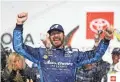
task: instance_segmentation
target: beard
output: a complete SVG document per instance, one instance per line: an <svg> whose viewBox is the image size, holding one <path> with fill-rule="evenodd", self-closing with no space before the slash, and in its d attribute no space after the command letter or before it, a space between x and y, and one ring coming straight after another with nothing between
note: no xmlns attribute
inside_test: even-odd
<svg viewBox="0 0 120 82"><path fill-rule="evenodd" d="M54 37L52 41L50 37L50 41L53 47L57 48L61 47L64 43L64 38L57 38L60 42L59 44L55 44L55 42L54 42L56 38L55 39Z"/></svg>

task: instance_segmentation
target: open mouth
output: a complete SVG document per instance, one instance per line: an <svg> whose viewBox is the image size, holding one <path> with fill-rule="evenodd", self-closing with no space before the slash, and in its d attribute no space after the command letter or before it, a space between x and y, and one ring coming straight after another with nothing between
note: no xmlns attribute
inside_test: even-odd
<svg viewBox="0 0 120 82"><path fill-rule="evenodd" d="M56 38L54 39L52 40L54 41L60 41L60 38Z"/></svg>
<svg viewBox="0 0 120 82"><path fill-rule="evenodd" d="M52 41L56 44L58 44L62 41L58 38L56 39L55 39Z"/></svg>
<svg viewBox="0 0 120 82"><path fill-rule="evenodd" d="M54 40L55 44L56 43L60 42L60 40Z"/></svg>

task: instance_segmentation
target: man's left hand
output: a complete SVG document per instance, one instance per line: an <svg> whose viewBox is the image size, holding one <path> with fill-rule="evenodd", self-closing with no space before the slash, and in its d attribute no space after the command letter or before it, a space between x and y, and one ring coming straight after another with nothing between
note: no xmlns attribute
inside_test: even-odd
<svg viewBox="0 0 120 82"><path fill-rule="evenodd" d="M112 38L114 30L113 26L111 25L110 27L105 30L105 39L111 40L110 39Z"/></svg>

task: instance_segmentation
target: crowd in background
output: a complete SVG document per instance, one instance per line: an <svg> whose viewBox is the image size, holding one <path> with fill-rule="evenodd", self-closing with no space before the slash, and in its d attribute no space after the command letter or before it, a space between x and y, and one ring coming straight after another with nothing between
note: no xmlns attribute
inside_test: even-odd
<svg viewBox="0 0 120 82"><path fill-rule="evenodd" d="M2 45L1 50L1 62L2 60L1 67L1 82L40 82L40 77L39 72L37 68L37 66L33 65L32 68L28 66L25 62L25 61L24 57L21 56L15 52L11 52L13 51L11 49L7 47L5 48L4 49ZM107 82L107 74L110 73L116 72L118 71L114 69L115 65L119 62L120 58L120 48L114 48L111 54L112 54L112 59L113 63L111 64L107 62L102 60L101 58L101 60L97 62L92 64L88 64L81 67L77 69L76 78L76 82Z"/></svg>
<svg viewBox="0 0 120 82"><path fill-rule="evenodd" d="M2 60L1 66L2 64L1 69L1 82L40 82L40 77L39 72L37 68L37 66L36 68L34 64L32 67L30 67L26 64L25 59L24 57L15 52L11 52L13 51L9 48L5 48L1 45L2 46L1 49L1 62Z"/></svg>
<svg viewBox="0 0 120 82"><path fill-rule="evenodd" d="M7 47L4 48L2 44L1 45L1 62L2 60L1 65L1 82L40 82L40 78L39 71L37 68L36 64L33 63L32 67L30 67L26 64L25 59L24 57L15 52L11 52L13 51L9 48ZM118 72L118 70L114 69L117 63L118 64L120 61L120 49L119 47L115 47L117 48L114 48L111 54L112 54L112 59L113 63L111 64L101 59L101 60L95 63L85 65L77 69L76 76L76 82L107 82L107 74L109 73ZM99 43L100 38L98 35L96 39L95 37L95 46L92 48L94 49L96 48L98 43Z"/></svg>

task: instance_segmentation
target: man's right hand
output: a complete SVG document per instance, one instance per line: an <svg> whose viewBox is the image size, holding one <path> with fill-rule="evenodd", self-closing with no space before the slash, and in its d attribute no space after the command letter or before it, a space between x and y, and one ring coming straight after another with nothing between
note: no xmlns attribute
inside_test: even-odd
<svg viewBox="0 0 120 82"><path fill-rule="evenodd" d="M24 12L23 12L17 15L17 24L20 25L24 23L27 19L28 17L28 13Z"/></svg>

